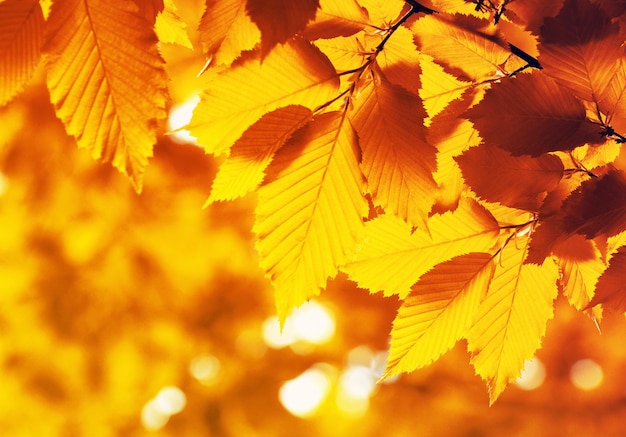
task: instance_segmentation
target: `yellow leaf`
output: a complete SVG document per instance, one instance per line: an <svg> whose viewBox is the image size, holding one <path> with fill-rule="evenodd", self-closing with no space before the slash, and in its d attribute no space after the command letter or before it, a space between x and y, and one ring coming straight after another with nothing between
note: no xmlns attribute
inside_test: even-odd
<svg viewBox="0 0 626 437"><path fill-rule="evenodd" d="M161 42L177 44L186 48L193 49L192 44L186 31L186 25L178 15L176 6L173 0L164 0L164 10L157 15L155 26L155 31Z"/></svg>
<svg viewBox="0 0 626 437"><path fill-rule="evenodd" d="M339 73L356 69L364 65L366 52L363 49L363 43L361 42L364 34L360 33L359 34L346 37L341 36L329 39L322 39L318 40L314 43L329 59Z"/></svg>
<svg viewBox="0 0 626 437"><path fill-rule="evenodd" d="M357 0L320 0L314 21L310 22L303 34L311 40L322 38L328 39L340 36L348 36L356 33L362 30L367 26L368 20L368 15L366 10L358 4Z"/></svg>
<svg viewBox="0 0 626 437"><path fill-rule="evenodd" d="M141 191L143 174L156 139L155 129L158 121L166 117L165 106L167 95L165 70L156 45L157 40L151 25L143 17L136 14L132 2L117 2L60 0L54 3L48 22L48 39L45 47L47 68L47 83L57 114L65 124L67 132L76 137L79 147L88 148L94 158L102 162L108 162L130 177L136 190Z"/></svg>
<svg viewBox="0 0 626 437"><path fill-rule="evenodd" d="M200 40L204 51L209 57L213 65L230 65L243 51L252 49L260 41L261 35L259 29L252 21L246 11L246 0L208 0L206 9L201 19L198 29L200 33Z"/></svg>
<svg viewBox="0 0 626 437"><path fill-rule="evenodd" d="M347 256L362 233L362 218L367 215L368 206L363 196L364 181L358 165L358 151L354 132L343 113L334 112L323 114L295 133L292 139L276 154L268 172L268 178L260 188L254 230L258 237L256 246L260 256L260 263L275 287L277 309L280 320L284 321L290 310L316 294L325 285L327 278L335 276L339 265L345 263Z"/></svg>
<svg viewBox="0 0 626 437"><path fill-rule="evenodd" d="M250 127L232 147L230 156L221 165L213 183L211 193L207 203L213 202L217 200L232 200L256 189L262 181L267 167L278 149L291 137L293 133L311 119L312 114L309 109L301 106L293 105L278 109L263 116L260 120Z"/></svg>
<svg viewBox="0 0 626 437"><path fill-rule="evenodd" d="M548 321L553 316L553 301L557 293L556 283L558 276L558 269L552 259L545 260L544 265L524 264L529 241L528 237L517 237L505 246L496 260L496 269L486 297L480 305L473 324L467 333L468 349L472 355L471 361L477 374L487 381L491 405L495 401L509 383L517 378L523 369L525 360L530 359L539 347Z"/></svg>
<svg viewBox="0 0 626 437"><path fill-rule="evenodd" d="M372 292L384 291L384 295L398 294L400 298L405 298L409 292L412 285L425 273L436 265L461 255L473 252L487 252L495 245L500 230L498 224L489 212L473 200L462 199L455 211L433 216L428 223L429 233L420 229L411 234L411 227L398 218L388 214L380 216L366 223L364 237L357 247L352 261L341 269L362 288L368 289Z"/></svg>
<svg viewBox="0 0 626 437"><path fill-rule="evenodd" d="M358 134L363 155L362 162L362 169L368 181L368 189L375 203L383 207L387 213L394 214L415 226L424 226L433 201L431 193L437 188L432 175L436 168L436 149L425 141L425 130L421 124L424 114L420 99L403 88L381 79L373 81L363 89L355 102L355 113L352 120Z"/></svg>
<svg viewBox="0 0 626 437"><path fill-rule="evenodd" d="M361 5L368 11L370 25L382 28L386 25L391 25L397 19L405 5L404 0L358 0Z"/></svg>
<svg viewBox="0 0 626 437"><path fill-rule="evenodd" d="M32 75L40 59L43 36L44 20L41 8L37 1L8 0L0 4L0 106L5 105L22 90Z"/></svg>
<svg viewBox="0 0 626 437"><path fill-rule="evenodd" d="M429 117L428 123L436 115L442 111L449 103L455 99L460 98L463 93L471 84L460 80L454 76L445 72L442 67L435 63L432 57L422 54L420 56L421 78L421 86L419 93Z"/></svg>
<svg viewBox="0 0 626 437"><path fill-rule="evenodd" d="M333 66L321 52L303 39L295 39L286 44L277 46L264 59L254 58L232 68L212 81L202 95L201 100L195 110L189 129L208 153L221 154L226 153L243 132L263 115L280 107L295 104L314 109L330 100L336 96L339 82Z"/></svg>
<svg viewBox="0 0 626 437"><path fill-rule="evenodd" d="M391 346L385 376L390 376L403 372L409 372L432 363L451 348L463 335L465 331L471 324L475 313L489 286L495 266L492 254L476 252L459 256L438 265L421 277L401 306L393 323L391 334Z"/></svg>
<svg viewBox="0 0 626 437"><path fill-rule="evenodd" d="M421 51L431 56L450 70L458 72L463 72L470 78L476 81L494 77L502 65L510 55L509 50L501 46L493 40L466 26L467 19L463 20L460 16L456 15L450 20L434 15L426 15L415 22L411 28L419 40L418 47Z"/></svg>

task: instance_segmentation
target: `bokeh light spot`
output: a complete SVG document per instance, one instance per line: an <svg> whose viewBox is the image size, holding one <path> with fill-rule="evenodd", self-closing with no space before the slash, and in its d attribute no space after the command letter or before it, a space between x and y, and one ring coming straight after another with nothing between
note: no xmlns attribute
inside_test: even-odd
<svg viewBox="0 0 626 437"><path fill-rule="evenodd" d="M151 431L155 431L160 429L166 425L169 419L170 415L164 414L157 409L153 399L151 401L145 404L142 410L141 415L141 420L142 426L146 429Z"/></svg>
<svg viewBox="0 0 626 437"><path fill-rule="evenodd" d="M332 367L328 365L324 365L318 364L307 370L295 378L284 383L279 390L279 400L285 409L295 416L305 418L311 417L318 409L321 404L327 396L331 388Z"/></svg>
<svg viewBox="0 0 626 437"><path fill-rule="evenodd" d="M335 335L335 321L333 316L329 310L320 304L313 301L309 301L296 310L292 316L294 329L296 337L300 340L306 341L313 344L322 344L327 342Z"/></svg>
<svg viewBox="0 0 626 437"><path fill-rule="evenodd" d="M600 365L591 359L581 359L573 364L570 371L570 379L574 386L582 390L592 390L598 387L602 383L604 375L603 376L603 371Z"/></svg>
<svg viewBox="0 0 626 437"><path fill-rule="evenodd" d="M190 123L193 113L193 111L201 99L198 95L192 95L184 102L178 105L174 105L171 109L168 119L168 130L171 132L169 136L175 142L183 144L197 144L196 138L193 137L188 130L182 128Z"/></svg>
<svg viewBox="0 0 626 437"><path fill-rule="evenodd" d="M220 361L215 356L209 355L194 357L190 363L189 370L192 376L197 380L204 384L211 384L216 382L219 378L221 367Z"/></svg>
<svg viewBox="0 0 626 437"><path fill-rule="evenodd" d="M515 385L520 389L528 391L536 389L542 385L546 376L545 365L536 357L526 361L520 377L515 381Z"/></svg>
<svg viewBox="0 0 626 437"><path fill-rule="evenodd" d="M177 387L172 386L168 386L161 389L157 395L152 401L157 411L165 415L171 415L176 414L183 410L186 404L186 397L183 391Z"/></svg>

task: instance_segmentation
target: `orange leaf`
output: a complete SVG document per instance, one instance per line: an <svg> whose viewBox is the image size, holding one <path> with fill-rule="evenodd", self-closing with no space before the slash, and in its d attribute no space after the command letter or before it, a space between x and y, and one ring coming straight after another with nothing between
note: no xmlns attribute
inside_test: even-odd
<svg viewBox="0 0 626 437"><path fill-rule="evenodd" d="M247 11L253 22L257 25L261 32L261 49L263 56L267 55L274 46L285 42L299 32L304 30L308 22L314 20L319 1L317 0L247 0Z"/></svg>
<svg viewBox="0 0 626 437"><path fill-rule="evenodd" d="M466 182L479 197L490 202L498 202L510 207L531 211L538 211L547 192L556 187L563 175L564 165L558 157L546 154L536 157L523 156L517 157L513 156L508 152L497 147L484 146L472 147L456 158Z"/></svg>
<svg viewBox="0 0 626 437"><path fill-rule="evenodd" d="M22 90L32 75L39 61L41 54L41 46L43 38L44 19L40 5L36 0L8 0L0 4L0 106L5 105Z"/></svg>
<svg viewBox="0 0 626 437"><path fill-rule="evenodd" d="M353 117L353 123L358 133L363 154L362 169L368 181L368 189L377 205L381 206L389 213L394 214L405 220L410 224L424 226L433 201L431 193L437 188L432 175L436 168L436 149L425 141L425 131L422 121L425 115L420 99L399 86L390 83L383 79L375 80L364 89L355 101L355 113Z"/></svg>
<svg viewBox="0 0 626 437"><path fill-rule="evenodd" d="M601 140L598 127L587 121L584 105L566 89L561 87L541 72L536 71L531 74L525 74L505 80L489 89L481 102L466 113L467 117L474 123L485 143L501 147L515 155L527 154L537 156L550 151L570 150L587 142L596 142Z"/></svg>
<svg viewBox="0 0 626 437"><path fill-rule="evenodd" d="M368 20L368 15L366 10L355 0L320 0L315 19L309 23L303 33L309 40L328 39L342 36L345 37L352 35L362 30L367 26Z"/></svg>
<svg viewBox="0 0 626 437"><path fill-rule="evenodd" d="M54 3L48 21L48 34L46 47L47 82L52 102L68 133L76 137L79 147L88 148L95 159L112 164L130 177L136 190L141 191L143 173L155 143L157 122L166 117L167 81L162 59L157 48L157 39L151 24L142 16L138 15L132 2L110 2L67 0L59 0Z"/></svg>
<svg viewBox="0 0 626 437"><path fill-rule="evenodd" d="M207 0L207 5L198 27L200 34L200 40L204 51L211 59L211 64L222 65L230 65L243 51L252 49L260 40L261 35L259 29L252 21L246 11L246 0Z"/></svg>
<svg viewBox="0 0 626 437"><path fill-rule="evenodd" d="M618 23L612 23L610 18L598 5L586 0L567 0L560 12L555 18L546 18L540 32L539 60L544 69L544 72L552 77L560 84L572 90L578 97L590 101L598 101L602 99L609 83L615 74L618 66L617 62L623 55L622 43L624 39L620 36Z"/></svg>
<svg viewBox="0 0 626 437"><path fill-rule="evenodd" d="M595 294L588 306L594 306L599 304L617 311L626 312L626 283L624 280L624 273L626 270L626 246L622 246L614 253L607 268L598 280L595 291Z"/></svg>

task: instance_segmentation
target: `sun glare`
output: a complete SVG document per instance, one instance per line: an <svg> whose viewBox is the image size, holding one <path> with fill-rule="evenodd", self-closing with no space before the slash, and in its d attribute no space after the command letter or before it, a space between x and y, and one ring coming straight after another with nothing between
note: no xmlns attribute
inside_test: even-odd
<svg viewBox="0 0 626 437"><path fill-rule="evenodd" d="M196 144L196 140L187 129L181 129L186 126L191 120L193 111L200 100L199 95L191 95L186 101L171 108L168 120L168 130L170 133L170 138L177 143L186 144Z"/></svg>
<svg viewBox="0 0 626 437"><path fill-rule="evenodd" d="M545 380L546 375L545 366L539 359L535 357L525 362L525 365L519 378L515 381L515 385L522 390L530 391L536 389L542 385Z"/></svg>
<svg viewBox="0 0 626 437"><path fill-rule="evenodd" d="M284 408L293 415L298 417L307 418L313 416L327 396L331 389L333 368L325 364L316 364L295 378L287 381L280 387L279 394L279 399Z"/></svg>

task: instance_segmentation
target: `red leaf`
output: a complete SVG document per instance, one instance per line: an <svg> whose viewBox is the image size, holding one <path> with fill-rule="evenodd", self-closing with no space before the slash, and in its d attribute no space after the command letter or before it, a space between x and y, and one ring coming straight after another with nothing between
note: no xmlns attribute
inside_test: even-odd
<svg viewBox="0 0 626 437"><path fill-rule="evenodd" d="M608 267L600 277L596 286L595 294L588 306L592 307L599 304L622 312L626 311L626 281L624 281L624 273L626 270L626 246L621 246L610 260Z"/></svg>

